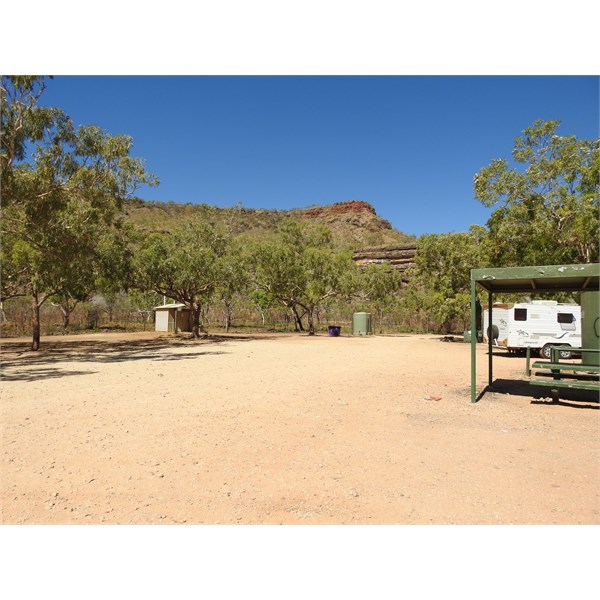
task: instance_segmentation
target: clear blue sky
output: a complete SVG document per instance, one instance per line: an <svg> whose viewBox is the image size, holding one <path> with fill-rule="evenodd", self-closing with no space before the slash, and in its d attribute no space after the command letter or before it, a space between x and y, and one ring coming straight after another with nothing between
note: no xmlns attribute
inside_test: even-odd
<svg viewBox="0 0 600 600"><path fill-rule="evenodd" d="M485 224L490 212L473 199L473 175L494 158L510 157L514 138L537 119L560 119L560 134L594 139L599 133L599 77L587 76L126 76L58 76L48 83L43 103L63 108L77 124L96 124L110 132L132 135L134 142L133 155L145 158L148 169L160 177L160 187L140 189L138 196L148 200L201 203L228 207L240 201L244 207L286 209L358 199L370 202L378 213L400 231L416 235L467 230L471 224Z"/></svg>

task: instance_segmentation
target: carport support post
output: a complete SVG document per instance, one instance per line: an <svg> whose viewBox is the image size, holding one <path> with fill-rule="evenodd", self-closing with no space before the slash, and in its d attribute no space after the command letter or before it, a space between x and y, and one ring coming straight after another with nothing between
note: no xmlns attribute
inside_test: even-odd
<svg viewBox="0 0 600 600"><path fill-rule="evenodd" d="M492 291L489 291L488 296L488 356L488 384L490 388L492 386L493 378L493 336L492 317L492 313L493 295Z"/></svg>
<svg viewBox="0 0 600 600"><path fill-rule="evenodd" d="M477 334L476 311L476 283L472 278L471 285L471 402L476 403L476 352Z"/></svg>

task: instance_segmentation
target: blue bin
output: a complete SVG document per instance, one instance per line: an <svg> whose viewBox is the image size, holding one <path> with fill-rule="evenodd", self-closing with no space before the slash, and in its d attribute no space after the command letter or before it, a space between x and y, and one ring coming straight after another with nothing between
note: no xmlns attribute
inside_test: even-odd
<svg viewBox="0 0 600 600"><path fill-rule="evenodd" d="M341 327L342 326L329 326L329 336L335 337L340 335Z"/></svg>

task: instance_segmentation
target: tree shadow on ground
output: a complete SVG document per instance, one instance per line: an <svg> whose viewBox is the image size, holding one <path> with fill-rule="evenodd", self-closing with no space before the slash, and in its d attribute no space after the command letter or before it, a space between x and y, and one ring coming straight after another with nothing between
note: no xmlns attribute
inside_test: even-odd
<svg viewBox="0 0 600 600"><path fill-rule="evenodd" d="M35 352L31 351L29 343L19 342L4 344L2 351L3 357L0 371L2 379L8 381L30 381L54 377L91 373L91 371L62 371L54 366L67 362L96 363L113 363L144 360L157 361L174 361L198 358L202 356L227 354L224 350L208 349L232 341L247 341L268 338L264 336L240 336L230 335L226 336L214 335L195 340L190 337L173 337L163 336L149 339L89 340L43 340L43 347ZM190 352L165 353L164 350L189 348Z"/></svg>
<svg viewBox="0 0 600 600"><path fill-rule="evenodd" d="M590 390L582 390L563 388L559 389L559 400L552 400L550 397L550 387L532 385L527 381L517 380L495 379L491 387L487 386L479 396L478 400L488 393L512 395L532 398L531 404L539 404L553 406L565 406L573 408L588 409L598 410L600 407L600 400L597 392Z"/></svg>
<svg viewBox="0 0 600 600"><path fill-rule="evenodd" d="M88 375L97 373L97 371L71 371L58 368L38 368L34 369L28 369L25 371L2 373L1 377L2 381L23 381L28 382L79 375Z"/></svg>

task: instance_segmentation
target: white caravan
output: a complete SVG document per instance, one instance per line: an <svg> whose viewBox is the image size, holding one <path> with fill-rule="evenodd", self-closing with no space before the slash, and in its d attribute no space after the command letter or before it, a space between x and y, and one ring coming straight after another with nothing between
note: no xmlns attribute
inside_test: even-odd
<svg viewBox="0 0 600 600"><path fill-rule="evenodd" d="M503 347L511 351L523 349L528 347L538 351L540 356L544 358L550 358L550 346L565 346L565 350L560 352L561 358L571 358L571 353L566 347L581 347L581 307L574 304L560 304L555 301L534 301L530 303L494 303L492 310L492 337L494 346ZM487 307L483 307L483 328L484 342L488 342L488 333L489 311Z"/></svg>

